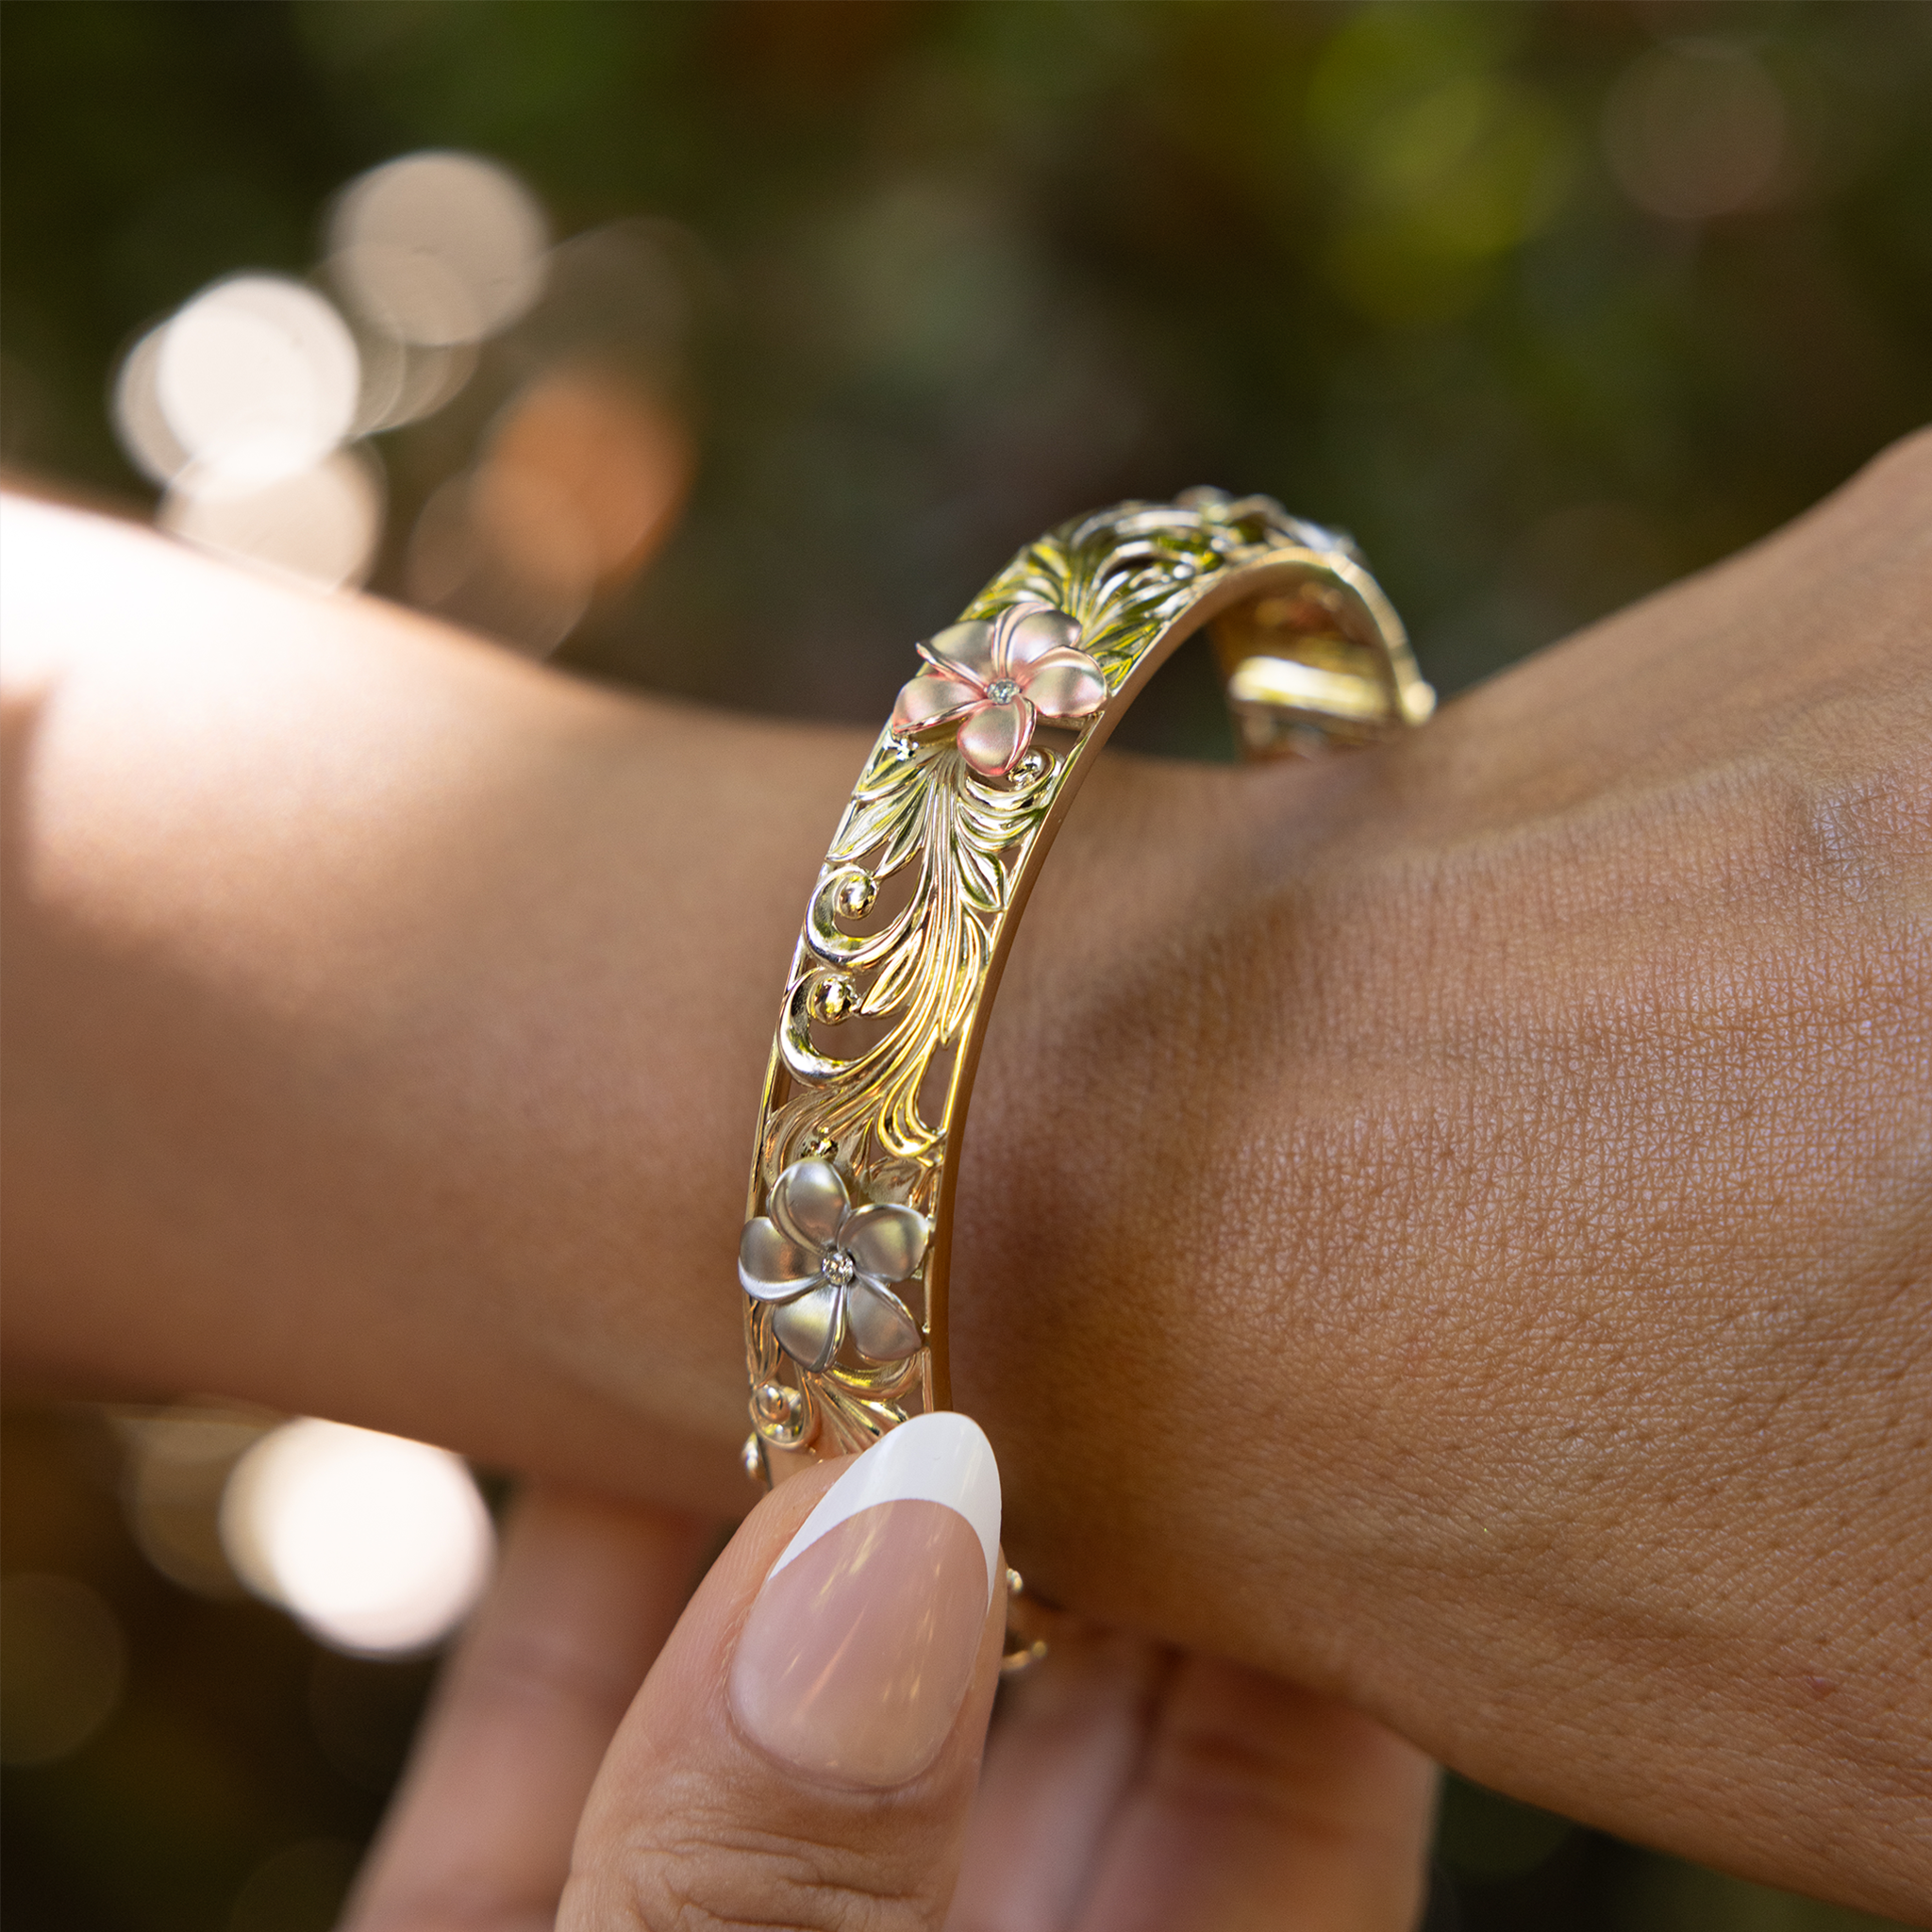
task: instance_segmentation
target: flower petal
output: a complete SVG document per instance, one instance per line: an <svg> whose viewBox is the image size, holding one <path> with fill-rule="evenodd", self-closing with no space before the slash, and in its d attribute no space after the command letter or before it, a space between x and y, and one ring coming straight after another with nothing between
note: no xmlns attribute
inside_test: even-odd
<svg viewBox="0 0 1932 1932"><path fill-rule="evenodd" d="M872 1204L858 1208L847 1217L838 1239L840 1247L848 1252L863 1274L892 1283L905 1280L920 1263L927 1242L927 1224L924 1216L913 1208L896 1204Z"/></svg>
<svg viewBox="0 0 1932 1932"><path fill-rule="evenodd" d="M1097 662L1085 652L1063 647L1045 654L1016 676L1026 698L1045 716L1056 719L1081 719L1099 709L1108 695L1105 678Z"/></svg>
<svg viewBox="0 0 1932 1932"><path fill-rule="evenodd" d="M1041 604L1013 606L1003 617L994 654L1003 674L1016 676L1051 652L1078 645L1081 636L1080 626L1061 611Z"/></svg>
<svg viewBox="0 0 1932 1932"><path fill-rule="evenodd" d="M804 1366L813 1370L823 1369L837 1351L843 1335L846 1291L827 1283L799 1298L773 1308L771 1320L774 1332L783 1348Z"/></svg>
<svg viewBox="0 0 1932 1932"><path fill-rule="evenodd" d="M1003 704L986 704L964 718L958 734L958 745L967 763L984 777L1007 776L1024 755L1033 736L1034 711L1030 703L1021 698Z"/></svg>
<svg viewBox="0 0 1932 1932"><path fill-rule="evenodd" d="M971 621L952 625L915 646L921 656L946 675L962 675L982 688L994 676L993 622Z"/></svg>
<svg viewBox="0 0 1932 1932"><path fill-rule="evenodd" d="M849 1197L843 1181L833 1167L823 1160L808 1159L794 1163L782 1172L771 1192L772 1216L781 1232L791 1241L816 1253L832 1244L849 1208Z"/></svg>
<svg viewBox="0 0 1932 1932"><path fill-rule="evenodd" d="M817 1253L790 1241L773 1220L758 1216L746 1224L741 1236L739 1268L741 1282L748 1295L766 1301L787 1299L811 1287L821 1276Z"/></svg>
<svg viewBox="0 0 1932 1932"><path fill-rule="evenodd" d="M896 1361L912 1354L921 1344L921 1334L906 1305L885 1286L861 1275L855 1279L847 1294L846 1318L859 1352L873 1361Z"/></svg>
<svg viewBox="0 0 1932 1932"><path fill-rule="evenodd" d="M891 716L891 729L899 734L916 731L962 712L971 706L983 701L983 692L973 685L927 667L901 688Z"/></svg>

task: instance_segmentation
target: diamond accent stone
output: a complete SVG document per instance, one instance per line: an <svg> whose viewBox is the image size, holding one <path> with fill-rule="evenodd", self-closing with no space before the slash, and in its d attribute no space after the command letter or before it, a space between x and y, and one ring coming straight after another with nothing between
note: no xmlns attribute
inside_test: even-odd
<svg viewBox="0 0 1932 1932"><path fill-rule="evenodd" d="M1020 688L1012 678L997 678L986 687L986 698L995 703L1009 703L1020 695Z"/></svg>
<svg viewBox="0 0 1932 1932"><path fill-rule="evenodd" d="M821 1264L821 1273L826 1281L839 1288L848 1287L855 1278L858 1271L852 1257L841 1250L832 1250L825 1255Z"/></svg>

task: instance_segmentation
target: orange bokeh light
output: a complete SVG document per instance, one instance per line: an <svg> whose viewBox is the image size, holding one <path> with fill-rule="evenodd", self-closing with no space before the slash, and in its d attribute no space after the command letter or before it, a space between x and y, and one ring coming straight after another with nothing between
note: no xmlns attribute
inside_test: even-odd
<svg viewBox="0 0 1932 1932"><path fill-rule="evenodd" d="M542 375L508 406L478 470L472 499L479 521L525 575L542 581L587 554L598 593L607 595L636 575L672 529L691 481L694 455L684 425L629 377L605 369L582 366Z"/></svg>

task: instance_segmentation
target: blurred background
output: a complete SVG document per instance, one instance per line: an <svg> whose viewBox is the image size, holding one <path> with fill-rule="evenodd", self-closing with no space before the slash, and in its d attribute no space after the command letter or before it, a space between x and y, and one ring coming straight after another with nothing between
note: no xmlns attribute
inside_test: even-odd
<svg viewBox="0 0 1932 1932"><path fill-rule="evenodd" d="M911 640L943 624L1020 541L1078 509L1210 480L1354 530L1413 630L1425 673L1445 691L1774 528L1932 410L1932 6L1899 4L1162 4L1162 0L17 0L2 15L0 432L11 468L155 519L184 539L323 587L366 585L593 675L711 701L874 722L892 699ZM0 1728L13 1932L323 1932L399 1766L441 1641L486 1574L501 1485L428 1448L194 1396L161 1411L14 1406L6 1416ZM1434 1927L1841 1932L1879 1923L1696 1871L1452 1781L1443 1810ZM1211 677L1184 654L1130 724L1143 750L1224 755Z"/></svg>

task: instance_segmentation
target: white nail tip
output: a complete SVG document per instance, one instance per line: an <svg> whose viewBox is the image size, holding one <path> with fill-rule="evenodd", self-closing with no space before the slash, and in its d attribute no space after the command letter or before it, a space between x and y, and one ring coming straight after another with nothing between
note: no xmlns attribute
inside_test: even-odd
<svg viewBox="0 0 1932 1932"><path fill-rule="evenodd" d="M774 1576L822 1537L867 1508L900 1500L932 1501L949 1507L964 1517L979 1538L987 1561L989 1602L996 1580L1002 1507L998 1468L990 1443L976 1423L956 1411L939 1411L908 1419L869 1448L817 1504L769 1573Z"/></svg>

